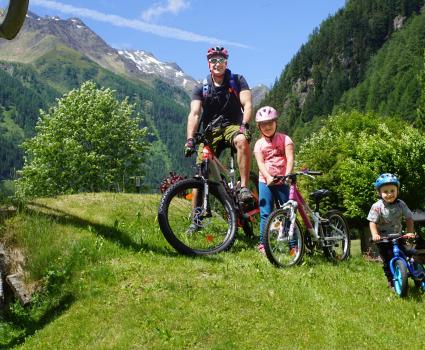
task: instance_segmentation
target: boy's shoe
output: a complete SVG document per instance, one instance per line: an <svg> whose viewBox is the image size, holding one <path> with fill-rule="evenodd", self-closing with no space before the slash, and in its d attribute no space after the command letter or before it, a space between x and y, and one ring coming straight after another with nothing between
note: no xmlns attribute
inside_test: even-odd
<svg viewBox="0 0 425 350"><path fill-rule="evenodd" d="M239 199L240 201L245 202L252 200L253 198L251 191L246 187L242 187L239 191Z"/></svg>
<svg viewBox="0 0 425 350"><path fill-rule="evenodd" d="M390 288L393 292L394 290L394 288L393 281L388 281L387 283L389 290Z"/></svg>
<svg viewBox="0 0 425 350"><path fill-rule="evenodd" d="M264 244L260 243L262 244L259 244L257 248L259 252L263 255L266 255L265 248L264 249Z"/></svg>

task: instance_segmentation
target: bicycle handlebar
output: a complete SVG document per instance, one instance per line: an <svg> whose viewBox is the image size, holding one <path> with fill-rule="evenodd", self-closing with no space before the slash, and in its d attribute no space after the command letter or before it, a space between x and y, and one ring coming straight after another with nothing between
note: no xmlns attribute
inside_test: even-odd
<svg viewBox="0 0 425 350"><path fill-rule="evenodd" d="M311 177L324 174L320 171L316 171L304 170L305 171L301 171L293 173L283 176L280 175L274 176L274 182L278 182L284 180L285 180L288 178L294 178L299 175L309 176Z"/></svg>
<svg viewBox="0 0 425 350"><path fill-rule="evenodd" d="M395 241L402 239L412 239L406 234L402 235L398 234L388 234L387 236L383 237L382 236L379 240L375 241L372 239L369 241L372 243L387 243Z"/></svg>
<svg viewBox="0 0 425 350"><path fill-rule="evenodd" d="M205 143L206 140L205 135L210 132L214 129L221 125L222 125L223 117L223 115L221 115L215 119L208 124L205 128L203 132L196 132L194 136L195 143L197 144L201 143Z"/></svg>

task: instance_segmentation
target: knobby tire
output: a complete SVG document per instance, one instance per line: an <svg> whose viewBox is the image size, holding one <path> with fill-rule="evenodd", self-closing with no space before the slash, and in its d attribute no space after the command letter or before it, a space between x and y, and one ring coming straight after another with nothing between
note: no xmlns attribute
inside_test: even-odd
<svg viewBox="0 0 425 350"><path fill-rule="evenodd" d="M346 220L342 213L336 210L330 210L326 216L328 220L328 224L323 230L326 239L323 249L325 256L330 260L336 262L343 261L348 259L350 255L350 244L351 244L349 228ZM335 240L330 239L334 236ZM341 235L343 236L341 239Z"/></svg>
<svg viewBox="0 0 425 350"><path fill-rule="evenodd" d="M217 253L229 249L233 244L235 240L237 227L237 221L235 212L231 200L221 184L209 182L209 211L205 213L200 202L204 185L203 181L197 177L180 181L168 188L162 197L158 212L158 219L159 225L164 236L170 245L179 252L186 255L208 255ZM198 191L198 199L197 203L193 204L193 188ZM196 230L191 232L189 228L196 221Z"/></svg>
<svg viewBox="0 0 425 350"><path fill-rule="evenodd" d="M294 234L291 240L289 236L289 229L290 221L288 216L289 210L286 208L279 208L272 212L269 216L265 225L264 234L264 246L267 258L274 265L278 267L288 267L299 264L302 261L305 249L304 238L304 234L297 219L295 222Z"/></svg>

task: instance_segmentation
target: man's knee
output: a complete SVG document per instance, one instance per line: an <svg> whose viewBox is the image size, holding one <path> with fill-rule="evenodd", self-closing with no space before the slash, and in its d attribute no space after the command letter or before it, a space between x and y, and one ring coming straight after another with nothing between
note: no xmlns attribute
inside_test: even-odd
<svg viewBox="0 0 425 350"><path fill-rule="evenodd" d="M243 134L239 134L234 137L234 143L235 147L239 152L239 150L244 151L249 150L249 143L245 136Z"/></svg>

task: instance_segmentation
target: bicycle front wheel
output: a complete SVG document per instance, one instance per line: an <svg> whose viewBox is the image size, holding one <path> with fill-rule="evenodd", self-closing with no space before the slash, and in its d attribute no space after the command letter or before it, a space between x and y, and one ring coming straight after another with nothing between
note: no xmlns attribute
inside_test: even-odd
<svg viewBox="0 0 425 350"><path fill-rule="evenodd" d="M292 235L290 231L291 221L290 219L293 208L279 208L271 213L266 222L264 234L264 246L267 258L273 264L278 267L287 267L299 264L302 260L305 248L304 243L304 234L297 220L295 220Z"/></svg>
<svg viewBox="0 0 425 350"><path fill-rule="evenodd" d="M342 213L335 210L333 210L327 213L328 225L324 229L325 240L323 248L325 255L331 260L336 261L342 261L348 259L350 254L350 235L347 223Z"/></svg>
<svg viewBox="0 0 425 350"><path fill-rule="evenodd" d="M403 297L407 296L408 290L408 272L407 268L402 260L398 259L394 261L393 269L394 273L393 278L394 289L397 295L401 297Z"/></svg>
<svg viewBox="0 0 425 350"><path fill-rule="evenodd" d="M236 215L232 205L231 200L225 192L224 188L219 184L209 182L209 193L207 199L207 208L204 207L203 200L204 183L201 179L193 178L180 181L169 188L162 197L158 212L158 220L162 233L171 246L181 253L188 255L205 255L217 253L230 248L234 241L237 227L236 222Z"/></svg>

